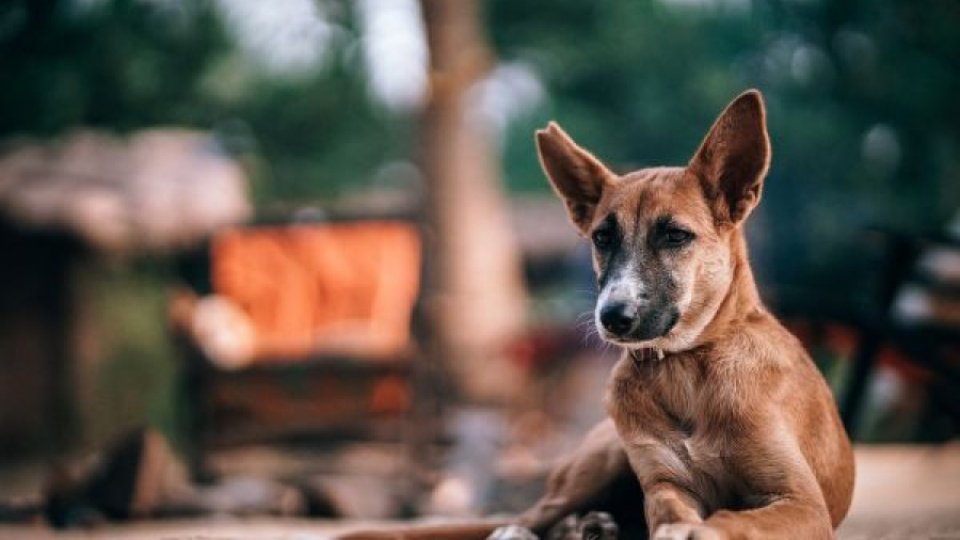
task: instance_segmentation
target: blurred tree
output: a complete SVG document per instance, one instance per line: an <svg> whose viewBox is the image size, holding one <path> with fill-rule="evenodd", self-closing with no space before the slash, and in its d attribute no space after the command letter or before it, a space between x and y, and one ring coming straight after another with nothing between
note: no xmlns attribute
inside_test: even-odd
<svg viewBox="0 0 960 540"><path fill-rule="evenodd" d="M470 242L501 244L502 216L496 209L485 222L481 211L461 210L474 201L478 209L502 197L495 186L496 164L473 154L498 141L510 189L548 193L532 143L532 131L554 117L580 141L621 170L655 163L685 163L716 114L730 98L749 86L759 87L767 95L775 156L763 201L749 228L758 274L767 292L817 303L863 303L870 291L860 231L874 222L912 231L939 228L960 202L960 3L941 0L608 0L489 0L484 3L493 54L480 43L458 48L483 33L470 19L465 36L452 35L449 54L468 68L449 96L435 96L420 134L418 110L392 110L370 98L369 75L361 59L367 31L352 0L313 0L329 31L321 61L292 72L278 72L251 59L242 45L244 35L224 14L230 0L6 0L0 3L0 139L20 135L53 136L80 125L123 132L164 123L218 130L229 148L255 157L256 198L262 209L277 203L303 203L374 185L384 163L410 159L423 143L425 173L435 192L432 218L444 243L455 233ZM492 141L459 125L459 92L483 75L494 57L524 64L537 73L547 91L541 105L507 124L505 140ZM480 279L443 277L461 296L472 287L512 291L510 253L492 254L476 263ZM109 305L124 305L109 316L127 320L126 307L142 305L167 276L162 263ZM161 332L128 332L132 338L116 345L117 366L129 357L163 350ZM518 312L497 300L471 306L459 297L448 311L502 313L509 328ZM432 0L426 9L472 10L456 0ZM134 383L150 376L115 374L133 383L121 399L146 393ZM454 256L463 246L453 246L446 252L456 264L473 265L472 258Z"/></svg>
<svg viewBox="0 0 960 540"><path fill-rule="evenodd" d="M489 26L500 57L532 64L544 79L551 100L535 117L513 124L506 143L506 169L514 187L543 189L544 183L529 139L535 125L556 117L580 141L620 168L687 161L712 119L728 100L748 86L763 89L768 101L774 156L763 204L750 229L761 278L781 286L777 290L818 288L824 292L814 298L832 297L847 302L863 296L861 231L865 225L879 223L915 231L940 227L960 203L960 106L954 98L960 87L960 4L935 0L881 0L867 3L835 0L758 2L747 0L642 0L626 2L579 2L575 0L491 1Z"/></svg>
<svg viewBox="0 0 960 540"><path fill-rule="evenodd" d="M486 45L475 1L421 0L430 53L431 83L422 125L423 163L427 184L428 216L434 241L432 263L434 282L431 288L431 313L441 362L452 372L465 397L473 400L500 401L515 397L524 384L519 367L506 356L506 344L518 335L525 323L525 298L518 247L510 226L497 160L486 125L477 120L476 104L471 101L471 90L485 76L493 60Z"/></svg>
<svg viewBox="0 0 960 540"><path fill-rule="evenodd" d="M759 256L768 257L778 277L828 279L835 257L846 252L861 224L881 221L901 227L931 228L946 219L960 198L960 109L953 97L960 88L960 6L938 0L879 0L869 3L834 0L755 2L748 0L645 0L585 3L574 0L489 1L488 25L498 57L526 62L537 70L550 91L546 106L510 125L504 150L507 178L514 189L546 191L530 141L531 130L548 117L557 117L581 140L621 167L685 160L720 106L744 87L757 86L767 93L776 154L761 220L769 231L754 230ZM0 96L0 137L20 133L53 134L78 124L125 130L148 125L177 123L201 127L221 126L256 140L264 182L257 193L262 202L314 197L369 184L377 168L386 161L408 157L413 149L414 114L385 111L366 97L364 71L356 51L362 32L349 1L317 0L337 32L323 65L291 77L267 75L244 59L213 1L180 3L133 0L11 0L0 5L0 66L7 82ZM793 238L817 238L817 249Z"/></svg>
<svg viewBox="0 0 960 540"><path fill-rule="evenodd" d="M210 114L197 90L201 79L226 46L226 39L214 12L207 2L167 8L144 2L117 0L102 3L61 0L13 0L0 6L0 67L10 83L0 95L0 135L24 133L50 135L77 125L90 125L125 130L148 125L173 123L194 124L211 121Z"/></svg>
<svg viewBox="0 0 960 540"><path fill-rule="evenodd" d="M225 24L217 2L153 2L145 0L12 0L0 4L0 67L8 84L0 95L0 138L21 135L51 136L80 125L124 132L142 127L171 124L218 130L231 150L255 154L256 198L263 204L333 196L342 190L370 185L376 170L387 161L406 158L412 151L413 115L390 115L369 100L364 90L365 74L355 55L360 35L352 10L340 0L323 0L338 39L331 41L325 62L288 75L270 72L247 57Z"/></svg>

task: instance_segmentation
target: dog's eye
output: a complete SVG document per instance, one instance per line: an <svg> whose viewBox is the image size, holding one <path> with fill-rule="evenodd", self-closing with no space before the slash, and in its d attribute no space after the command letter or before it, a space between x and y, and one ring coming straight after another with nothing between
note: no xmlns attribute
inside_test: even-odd
<svg viewBox="0 0 960 540"><path fill-rule="evenodd" d="M693 233L679 228L671 228L666 230L663 237L665 245L669 247L680 247L689 243L694 237Z"/></svg>
<svg viewBox="0 0 960 540"><path fill-rule="evenodd" d="M613 237L610 231L606 229L599 229L594 231L592 235L592 240L595 246L599 249L605 249L609 247L612 243Z"/></svg>

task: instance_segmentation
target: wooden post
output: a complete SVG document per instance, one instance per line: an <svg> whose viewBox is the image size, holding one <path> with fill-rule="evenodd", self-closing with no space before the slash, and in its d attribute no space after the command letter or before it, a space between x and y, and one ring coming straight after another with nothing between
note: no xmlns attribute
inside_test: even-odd
<svg viewBox="0 0 960 540"><path fill-rule="evenodd" d="M525 321L526 297L518 245L511 228L498 163L486 125L471 108L470 91L485 76L493 62L482 33L477 3L472 0L421 0L430 56L430 89L422 120L422 162L428 188L427 203L428 221L432 235L431 255L432 289L427 309L438 340L435 349L446 371L456 379L461 396L472 402L505 402L515 395L523 385L521 370L506 357L505 344L521 330Z"/></svg>

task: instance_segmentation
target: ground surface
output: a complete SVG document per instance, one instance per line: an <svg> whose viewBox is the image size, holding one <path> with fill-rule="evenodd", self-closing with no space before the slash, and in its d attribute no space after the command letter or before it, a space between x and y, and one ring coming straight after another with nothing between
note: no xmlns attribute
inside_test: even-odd
<svg viewBox="0 0 960 540"><path fill-rule="evenodd" d="M960 442L937 447L906 447L902 446L862 447L857 449L858 468L857 485L851 514L838 532L840 540L960 540ZM87 531L56 534L43 527L0 527L0 539L18 539L30 540L47 538L96 540L103 539L134 540L160 539L227 540L263 539L268 540L318 540L328 538L333 534L362 525L357 523L258 520L207 520L180 522L153 522L104 528Z"/></svg>

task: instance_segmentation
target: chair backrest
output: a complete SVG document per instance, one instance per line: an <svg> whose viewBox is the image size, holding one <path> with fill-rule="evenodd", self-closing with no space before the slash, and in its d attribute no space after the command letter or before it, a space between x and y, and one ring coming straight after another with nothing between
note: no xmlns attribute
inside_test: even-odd
<svg viewBox="0 0 960 540"><path fill-rule="evenodd" d="M421 267L421 242L418 230L412 223L398 220L373 220L282 225L259 225L231 228L218 233L212 240L210 255L210 274L213 291L235 304L250 319L255 335L254 362L295 361L326 353L375 359L392 357L408 348L411 342L411 318L419 292Z"/></svg>

